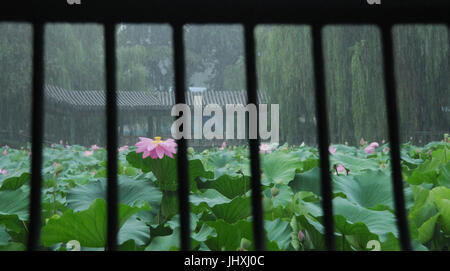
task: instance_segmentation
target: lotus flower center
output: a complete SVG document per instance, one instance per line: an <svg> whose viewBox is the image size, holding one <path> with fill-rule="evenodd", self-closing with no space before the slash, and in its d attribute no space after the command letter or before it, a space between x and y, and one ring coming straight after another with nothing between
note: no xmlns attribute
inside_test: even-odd
<svg viewBox="0 0 450 271"><path fill-rule="evenodd" d="M154 143L157 144L165 142L161 140L161 137L155 137L154 140L155 138Z"/></svg>

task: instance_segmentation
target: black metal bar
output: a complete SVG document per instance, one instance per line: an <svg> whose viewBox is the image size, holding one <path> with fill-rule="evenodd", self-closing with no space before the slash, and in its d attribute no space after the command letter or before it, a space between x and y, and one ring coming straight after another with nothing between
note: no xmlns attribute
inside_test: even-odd
<svg viewBox="0 0 450 271"><path fill-rule="evenodd" d="M323 48L322 47L322 25L312 25L313 48L315 85L315 92L316 108L318 123L317 128L319 143L320 167L322 204L323 214L323 223L325 227L325 243L327 250L335 250L334 226L334 222L332 204L332 191L329 156L328 152L329 140L329 136L327 114L327 105L325 84Z"/></svg>
<svg viewBox="0 0 450 271"><path fill-rule="evenodd" d="M259 147L259 116L257 116L257 139L249 139L251 174L251 194L252 210L253 228L254 246L255 250L260 251L265 250L265 239L263 219L261 181ZM251 23L246 23L244 28L245 34L245 45L246 67L247 95L248 104L255 104L258 111L257 89L256 72L254 25ZM248 120L245 125L249 125Z"/></svg>
<svg viewBox="0 0 450 271"><path fill-rule="evenodd" d="M178 188L178 195L180 219L180 250L190 250L191 245L190 238L190 218L189 195L190 188L188 166L187 147L186 138L182 138L176 141L178 145L177 156ZM185 104L185 65L184 52L183 29L183 23L173 23L173 39L175 78L175 96L176 104Z"/></svg>
<svg viewBox="0 0 450 271"><path fill-rule="evenodd" d="M30 194L29 221L29 228L27 250L37 250L40 243L41 217L41 191L42 175L41 171L42 163L42 149L44 118L44 94L43 90L44 72L43 54L44 46L44 26L42 22L35 22L33 25L33 73L32 78L33 82L32 105L32 132L31 130L32 138L31 174L31 190Z"/></svg>
<svg viewBox="0 0 450 271"><path fill-rule="evenodd" d="M108 206L107 211L108 225L106 250L117 250L118 220L118 193L117 170L117 115L116 92L116 54L115 50L116 46L115 33L115 24L109 22L104 25L105 43L105 47L106 83L106 115L107 121L106 125L107 137L107 175L108 179L107 186L107 202Z"/></svg>
<svg viewBox="0 0 450 271"><path fill-rule="evenodd" d="M384 70L385 78L385 95L387 110L388 127L389 131L392 178L395 207L396 214L401 246L403 250L411 250L410 238L405 203L405 199L403 189L402 171L400 157L399 132L398 124L399 125L397 109L396 85L394 69L394 61L392 35L391 31L392 29L391 25L386 25L381 25Z"/></svg>

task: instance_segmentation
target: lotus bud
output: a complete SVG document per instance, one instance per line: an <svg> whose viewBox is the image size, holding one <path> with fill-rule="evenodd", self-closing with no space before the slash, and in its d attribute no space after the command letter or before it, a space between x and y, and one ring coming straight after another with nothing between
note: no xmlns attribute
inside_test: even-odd
<svg viewBox="0 0 450 271"><path fill-rule="evenodd" d="M58 173L62 171L63 169L63 168L62 164L56 163L55 161L54 166L55 173Z"/></svg>
<svg viewBox="0 0 450 271"><path fill-rule="evenodd" d="M364 138L361 138L360 143L361 147L363 144L364 146L366 142L365 142Z"/></svg>
<svg viewBox="0 0 450 271"><path fill-rule="evenodd" d="M69 251L81 251L81 246L79 241L75 240L73 240L69 241L66 245L66 249Z"/></svg>
<svg viewBox="0 0 450 271"><path fill-rule="evenodd" d="M248 250L251 245L251 241L245 238L242 238L241 240L240 247L241 249Z"/></svg>
<svg viewBox="0 0 450 271"><path fill-rule="evenodd" d="M190 147L188 147L187 150L189 154L193 155L194 153L194 148Z"/></svg>
<svg viewBox="0 0 450 271"><path fill-rule="evenodd" d="M225 164L226 169L230 169L231 167L231 165L227 163L226 166Z"/></svg>
<svg viewBox="0 0 450 271"><path fill-rule="evenodd" d="M303 232L300 230L299 230L298 234L298 238L300 242L303 242L305 240L305 236Z"/></svg>
<svg viewBox="0 0 450 271"><path fill-rule="evenodd" d="M61 217L57 214L54 214L52 217L48 218L44 221L46 221L46 225L50 219L58 219Z"/></svg>
<svg viewBox="0 0 450 271"><path fill-rule="evenodd" d="M280 193L278 192L280 192L278 188L274 187L272 187L271 190L272 196L275 197Z"/></svg>

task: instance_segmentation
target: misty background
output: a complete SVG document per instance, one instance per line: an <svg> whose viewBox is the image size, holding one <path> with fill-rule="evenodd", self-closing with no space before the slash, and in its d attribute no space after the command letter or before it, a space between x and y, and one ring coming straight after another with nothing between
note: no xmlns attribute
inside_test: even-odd
<svg viewBox="0 0 450 271"><path fill-rule="evenodd" d="M383 75L382 50L379 30L373 26L326 26L323 39L326 74L327 100L331 142L358 145L361 138L372 141L388 140ZM432 140L440 140L450 127L450 99L449 38L446 26L434 25L411 25L394 27L395 64L401 137L402 142L411 141L415 144L423 145ZM280 144L316 143L316 129L314 85L314 67L312 59L311 29L307 26L287 26L263 25L256 28L256 53L259 91L267 93L271 103L280 104ZM185 25L186 86L200 89L200 93L210 91L243 91L246 87L243 30L242 25ZM105 90L103 27L99 25L87 24L47 24L45 31L45 83L68 90ZM31 26L26 24L2 24L0 26L0 145L20 146L29 142L31 94ZM117 88L121 91L149 91L172 92L174 79L172 43L172 33L169 25L123 25L117 26ZM88 145L105 143L105 112L88 113L76 122L76 141L67 143ZM56 113L47 105L45 120L45 139L48 143L68 140L67 116ZM145 117L138 114L123 114L119 113L119 125L126 125L127 136L146 136ZM167 126L171 125L171 115L163 117Z"/></svg>

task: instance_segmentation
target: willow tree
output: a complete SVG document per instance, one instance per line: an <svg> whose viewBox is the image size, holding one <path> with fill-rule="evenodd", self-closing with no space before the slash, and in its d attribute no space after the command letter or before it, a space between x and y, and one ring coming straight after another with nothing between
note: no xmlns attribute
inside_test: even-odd
<svg viewBox="0 0 450 271"><path fill-rule="evenodd" d="M418 141L414 139L416 137L424 143L427 141L440 139L443 133L449 131L450 116L450 112L445 112L442 108L450 105L450 99L449 38L446 26L430 25L412 25L410 26L398 26L394 28L394 46L396 58L396 71L398 90L398 96L401 124L402 140L408 140L411 136L416 143ZM425 137L420 135L421 132L425 132Z"/></svg>
<svg viewBox="0 0 450 271"><path fill-rule="evenodd" d="M311 54L311 32L309 27L284 26L260 27L257 32L257 61L259 89L268 93L271 103L279 104L280 116L280 141L286 141L291 144L298 144L304 141L308 143L313 143L315 132L314 126L315 106L313 80L313 70Z"/></svg>

